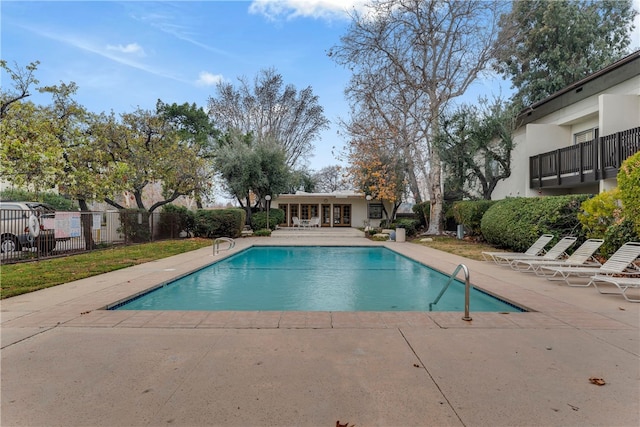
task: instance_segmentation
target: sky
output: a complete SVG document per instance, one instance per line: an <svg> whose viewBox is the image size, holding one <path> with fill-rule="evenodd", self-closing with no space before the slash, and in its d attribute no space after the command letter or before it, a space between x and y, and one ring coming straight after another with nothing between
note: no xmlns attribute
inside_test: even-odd
<svg viewBox="0 0 640 427"><path fill-rule="evenodd" d="M314 143L315 147L308 165L311 170L342 163L334 155L342 150L344 142L339 133L338 120L347 118L349 109L343 93L351 74L325 55L330 48L340 43L340 37L346 34L350 20L347 11L362 7L363 0L312 0L194 1L55 1L1 0L0 5L0 57L12 65L24 66L34 61L40 61L36 75L41 85L75 82L78 86L76 100L92 112L131 112L138 108L153 110L159 98L166 103L194 103L206 109L208 98L215 95L215 86L220 80L237 84L239 77L254 78L260 70L272 68L282 75L285 84L292 84L299 90L311 86L331 124ZM488 96L503 94L509 90L509 84L497 78L479 80L474 87L474 100L479 92ZM51 98L33 91L32 102L48 104ZM7 75L2 75L2 86L6 84ZM640 0L633 0L637 10Z"/></svg>

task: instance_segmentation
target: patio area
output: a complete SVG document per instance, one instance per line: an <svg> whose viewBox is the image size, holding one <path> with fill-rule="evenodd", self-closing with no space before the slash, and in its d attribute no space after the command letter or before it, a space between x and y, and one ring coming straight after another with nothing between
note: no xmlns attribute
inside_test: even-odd
<svg viewBox="0 0 640 427"><path fill-rule="evenodd" d="M620 296L602 295L592 288L574 288L484 262L474 261L410 243L371 242L355 229L276 230L270 238L238 238L235 249L214 257L211 247L12 298L1 302L1 426L185 426L208 425L241 426L335 426L337 421L357 426L535 426L636 426L640 424L640 304L629 303ZM381 245L449 274L462 262L470 269L472 284L530 310L524 313L474 313L471 300L471 322L462 321L462 313L436 312L194 312L105 311L101 308L254 245ZM595 385L589 378L603 379L606 385Z"/></svg>

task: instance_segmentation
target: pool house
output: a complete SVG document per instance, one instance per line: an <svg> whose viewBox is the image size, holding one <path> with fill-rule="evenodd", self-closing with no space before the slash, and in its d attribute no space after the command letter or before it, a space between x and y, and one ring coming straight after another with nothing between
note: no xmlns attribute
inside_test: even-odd
<svg viewBox="0 0 640 427"><path fill-rule="evenodd" d="M351 191L338 191L330 193L310 193L298 191L294 194L282 194L272 200L271 207L284 210L285 220L279 227L294 227L293 217L306 222L314 218L319 218L319 227L363 227L367 226L378 227L381 221L391 215L393 208L390 203L374 199L362 193Z"/></svg>

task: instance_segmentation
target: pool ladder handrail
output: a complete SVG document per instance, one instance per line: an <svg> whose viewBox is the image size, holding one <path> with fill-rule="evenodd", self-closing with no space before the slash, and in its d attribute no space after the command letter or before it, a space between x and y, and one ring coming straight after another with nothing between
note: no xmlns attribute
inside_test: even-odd
<svg viewBox="0 0 640 427"><path fill-rule="evenodd" d="M213 256L218 255L221 249L220 248L220 243L225 242L223 243L228 243L229 246L221 250L228 250L226 251L233 249L235 246L235 240L231 238L227 237L219 237L214 240L213 247Z"/></svg>
<svg viewBox="0 0 640 427"><path fill-rule="evenodd" d="M461 269L463 270L465 277L465 314L462 320L471 321L472 319L469 314L470 286L470 275L467 266L463 264L459 264L452 274L450 275L449 280L432 303L429 304L429 311L432 311L432 306L438 303L440 299L449 286L454 280Z"/></svg>

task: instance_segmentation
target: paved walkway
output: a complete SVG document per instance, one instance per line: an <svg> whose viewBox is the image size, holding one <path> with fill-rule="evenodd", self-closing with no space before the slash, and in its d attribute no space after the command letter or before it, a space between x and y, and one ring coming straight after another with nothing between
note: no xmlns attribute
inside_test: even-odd
<svg viewBox="0 0 640 427"><path fill-rule="evenodd" d="M627 302L620 296L600 295L594 288L573 288L482 262L473 261L409 243L374 242L358 237L285 231L268 238L241 238L232 253L252 245L383 245L448 273L463 261L470 268L472 284L533 310L527 313L472 313L473 321L463 322L461 313L341 312L176 312L104 311L103 307L214 261L212 247L1 301L1 426L187 426L210 425L239 426L336 426L336 421L365 426L638 426L640 422L640 305ZM590 377L603 378L605 386L591 384Z"/></svg>

